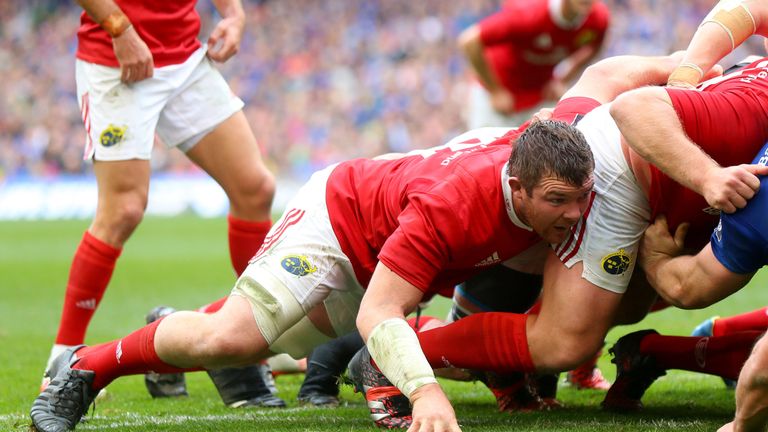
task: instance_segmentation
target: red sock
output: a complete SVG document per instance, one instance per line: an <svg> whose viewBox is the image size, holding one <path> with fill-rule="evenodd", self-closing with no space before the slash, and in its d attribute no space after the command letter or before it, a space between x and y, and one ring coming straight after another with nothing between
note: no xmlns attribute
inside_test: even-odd
<svg viewBox="0 0 768 432"><path fill-rule="evenodd" d="M203 306L197 309L198 312L210 314L216 312L221 309L224 304L229 296L225 296L225 297Z"/></svg>
<svg viewBox="0 0 768 432"><path fill-rule="evenodd" d="M751 312L746 313L730 317L715 319L713 327L713 336L720 336L737 332L748 331L765 331L768 326L768 308L764 307Z"/></svg>
<svg viewBox="0 0 768 432"><path fill-rule="evenodd" d="M730 379L737 379L742 366L750 354L753 346L757 339L761 336L762 332L750 331L715 337L701 337L667 336L655 334L648 334L640 343L640 353L652 355L656 360L658 366L664 369L678 369L706 373Z"/></svg>
<svg viewBox="0 0 768 432"><path fill-rule="evenodd" d="M526 329L527 315L492 312L474 314L445 326L422 332L417 334L423 351L431 365L435 368L450 366L469 369L484 370L500 373L518 372L531 372L535 370L528 348Z"/></svg>
<svg viewBox="0 0 768 432"><path fill-rule="evenodd" d="M105 292L121 250L113 247L101 241L86 231L77 249L71 266L67 285L61 321L56 339L56 344L75 345L83 343L88 325Z"/></svg>
<svg viewBox="0 0 768 432"><path fill-rule="evenodd" d="M228 234L230 254L232 265L237 275L240 276L247 266L249 261L259 249L272 224L271 220L254 222L236 218L229 214L228 219Z"/></svg>
<svg viewBox="0 0 768 432"><path fill-rule="evenodd" d="M123 338L106 343L80 349L76 354L80 360L74 365L72 369L88 370L95 371L93 388L98 389L104 388L115 379L122 376L145 373L151 371L162 373L172 373L199 370L199 368L184 369L175 367L164 362L157 356L154 345L154 339L156 330L162 319L160 319L134 332Z"/></svg>

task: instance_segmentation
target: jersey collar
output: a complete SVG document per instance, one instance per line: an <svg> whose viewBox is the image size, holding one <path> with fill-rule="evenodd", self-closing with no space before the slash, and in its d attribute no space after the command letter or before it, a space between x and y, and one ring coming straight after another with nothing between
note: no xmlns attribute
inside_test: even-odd
<svg viewBox="0 0 768 432"><path fill-rule="evenodd" d="M512 197L512 191L509 183L508 166L508 162L503 165L501 173L501 185L504 197L505 206L508 216L514 225L527 231L532 231L532 228L523 223L516 214L514 209Z"/></svg>

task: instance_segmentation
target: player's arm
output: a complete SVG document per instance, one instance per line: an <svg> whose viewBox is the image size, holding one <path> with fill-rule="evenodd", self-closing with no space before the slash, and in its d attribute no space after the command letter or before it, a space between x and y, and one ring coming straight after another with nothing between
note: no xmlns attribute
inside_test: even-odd
<svg viewBox="0 0 768 432"><path fill-rule="evenodd" d="M680 65L669 78L669 85L686 88L693 88L702 80L704 72L711 68L726 55L730 53L752 34L768 35L768 3L764 0L731 0L719 2L703 20L693 37L687 49L684 57Z"/></svg>
<svg viewBox="0 0 768 432"><path fill-rule="evenodd" d="M571 97L588 97L602 103L610 102L622 93L642 86L663 84L673 69L679 64L681 52L668 56L650 57L626 55L606 58L586 68L584 72L576 83L563 95L563 99Z"/></svg>
<svg viewBox="0 0 768 432"><path fill-rule="evenodd" d="M760 183L756 175L768 175L768 168L754 165L744 165L722 168L687 136L669 95L665 89L658 87L647 87L621 94L611 106L610 111L628 145L645 160L655 165L674 180L703 196L711 207L731 213L739 208L743 208L759 187Z"/></svg>
<svg viewBox="0 0 768 432"><path fill-rule="evenodd" d="M121 73L121 81L125 83L133 83L152 76L154 67L152 55L146 44L139 36L130 20L113 0L77 0L79 4L91 18L103 28L112 38L114 53L120 65Z"/></svg>
<svg viewBox="0 0 768 432"><path fill-rule="evenodd" d="M511 93L505 88L501 84L493 72L484 55L484 44L481 37L480 25L473 25L461 33L458 39L459 48L466 58L474 71L478 79L490 94L493 107L498 111L504 113L512 112L514 105L514 99Z"/></svg>
<svg viewBox="0 0 768 432"><path fill-rule="evenodd" d="M718 432L735 431L763 431L768 423L768 373L768 340L764 335L756 344L740 373L736 390L736 411L734 421L722 427Z"/></svg>
<svg viewBox="0 0 768 432"><path fill-rule="evenodd" d="M717 302L739 290L750 280L754 273L742 274L732 272L721 263L714 254L709 243L697 255L683 255L683 243L687 228L686 223L679 226L673 238L670 233L664 216L660 216L646 231L641 243L640 262L650 283L665 300L674 306L685 309L703 308Z"/></svg>
<svg viewBox="0 0 768 432"><path fill-rule="evenodd" d="M238 52L244 31L245 19L245 14L241 0L213 0L214 5L222 18L217 24L208 39L208 57L217 62L224 62L233 56Z"/></svg>
<svg viewBox="0 0 768 432"><path fill-rule="evenodd" d="M432 369L422 351L415 333L405 320L405 316L417 307L423 296L423 292L380 262L372 275L370 283L362 300L357 320L357 326L361 335L378 367L410 400L413 406L413 421L411 430L431 430L460 431L453 409L436 380Z"/></svg>

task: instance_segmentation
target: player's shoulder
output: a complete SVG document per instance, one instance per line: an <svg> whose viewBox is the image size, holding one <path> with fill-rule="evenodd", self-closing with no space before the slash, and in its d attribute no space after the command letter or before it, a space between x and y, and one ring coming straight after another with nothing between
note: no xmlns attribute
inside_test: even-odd
<svg viewBox="0 0 768 432"><path fill-rule="evenodd" d="M590 11L590 16L596 18L603 20L609 20L611 15L610 10L604 2L600 1L595 1Z"/></svg>

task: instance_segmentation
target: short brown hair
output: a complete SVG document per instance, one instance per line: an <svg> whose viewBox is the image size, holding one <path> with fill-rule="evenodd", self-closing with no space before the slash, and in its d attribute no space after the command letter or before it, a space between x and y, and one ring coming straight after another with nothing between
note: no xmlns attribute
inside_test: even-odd
<svg viewBox="0 0 768 432"><path fill-rule="evenodd" d="M544 176L553 176L574 186L582 186L591 175L594 169L594 159L590 148L584 136L576 127L560 121L545 120L532 123L514 142L508 165L508 173L510 177L517 177L520 181L523 188L530 194L532 190Z"/></svg>

